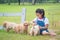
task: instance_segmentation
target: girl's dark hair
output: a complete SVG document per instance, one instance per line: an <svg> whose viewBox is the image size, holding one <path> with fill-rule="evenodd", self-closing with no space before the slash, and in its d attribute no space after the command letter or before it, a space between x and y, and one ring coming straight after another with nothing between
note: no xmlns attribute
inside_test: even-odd
<svg viewBox="0 0 60 40"><path fill-rule="evenodd" d="M44 18L45 13L44 10L45 9L38 9L37 8L36 13L42 14L42 18Z"/></svg>

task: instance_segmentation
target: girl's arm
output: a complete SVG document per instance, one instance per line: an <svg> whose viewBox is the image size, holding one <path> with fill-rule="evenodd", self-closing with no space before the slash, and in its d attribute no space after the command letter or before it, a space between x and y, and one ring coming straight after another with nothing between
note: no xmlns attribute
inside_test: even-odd
<svg viewBox="0 0 60 40"><path fill-rule="evenodd" d="M45 27L41 27L40 25L40 29L48 29L49 24L46 24Z"/></svg>
<svg viewBox="0 0 60 40"><path fill-rule="evenodd" d="M44 23L45 23L45 27L40 27L40 29L48 29L49 23L49 21L46 17Z"/></svg>
<svg viewBox="0 0 60 40"><path fill-rule="evenodd" d="M35 19L31 21L31 25L35 26L36 24L36 19L38 18L35 18Z"/></svg>
<svg viewBox="0 0 60 40"><path fill-rule="evenodd" d="M31 23L31 25L35 26L37 24L33 21L29 23Z"/></svg>

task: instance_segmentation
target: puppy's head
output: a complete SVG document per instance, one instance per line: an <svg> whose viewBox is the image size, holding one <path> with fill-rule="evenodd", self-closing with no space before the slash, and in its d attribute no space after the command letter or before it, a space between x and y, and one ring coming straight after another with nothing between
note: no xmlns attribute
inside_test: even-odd
<svg viewBox="0 0 60 40"><path fill-rule="evenodd" d="M7 21L4 21L3 23L3 27L5 27L6 29Z"/></svg>
<svg viewBox="0 0 60 40"><path fill-rule="evenodd" d="M27 21L25 21L23 25L27 27L31 24Z"/></svg>

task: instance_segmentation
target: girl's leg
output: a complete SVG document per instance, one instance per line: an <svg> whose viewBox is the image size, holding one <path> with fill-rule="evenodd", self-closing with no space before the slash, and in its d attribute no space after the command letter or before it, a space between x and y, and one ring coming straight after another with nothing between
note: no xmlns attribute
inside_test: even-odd
<svg viewBox="0 0 60 40"><path fill-rule="evenodd" d="M52 31L48 33L52 36L56 36L56 33Z"/></svg>
<svg viewBox="0 0 60 40"><path fill-rule="evenodd" d="M45 31L44 32L43 30L42 35L49 35L49 32Z"/></svg>
<svg viewBox="0 0 60 40"><path fill-rule="evenodd" d="M44 31L43 30L42 35L45 35L56 36L56 33L54 32L50 32Z"/></svg>

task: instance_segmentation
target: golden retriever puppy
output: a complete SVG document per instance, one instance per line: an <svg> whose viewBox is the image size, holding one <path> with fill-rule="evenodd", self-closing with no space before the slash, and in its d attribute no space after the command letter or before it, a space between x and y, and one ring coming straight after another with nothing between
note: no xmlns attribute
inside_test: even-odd
<svg viewBox="0 0 60 40"><path fill-rule="evenodd" d="M25 23L19 24L18 23L14 29L16 33L26 33L27 35L28 31L28 26L31 25L27 22L23 22Z"/></svg>
<svg viewBox="0 0 60 40"><path fill-rule="evenodd" d="M20 33L21 29L21 28L20 24L16 24L16 26L14 28L15 33Z"/></svg>
<svg viewBox="0 0 60 40"><path fill-rule="evenodd" d="M8 33L12 28L13 30L16 25L16 23L5 21L3 24L3 26Z"/></svg>
<svg viewBox="0 0 60 40"><path fill-rule="evenodd" d="M32 34L34 36L38 35L40 32L39 31L39 27L40 26L36 25L32 27L29 33L32 37Z"/></svg>

